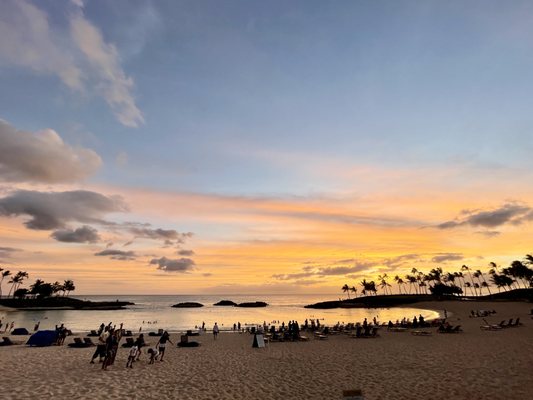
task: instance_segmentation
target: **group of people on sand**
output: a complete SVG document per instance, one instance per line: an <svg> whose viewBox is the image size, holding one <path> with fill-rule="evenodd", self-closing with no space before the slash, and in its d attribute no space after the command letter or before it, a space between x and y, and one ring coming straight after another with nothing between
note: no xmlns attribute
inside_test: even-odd
<svg viewBox="0 0 533 400"><path fill-rule="evenodd" d="M115 361L119 347L120 341L123 335L123 324L118 328L110 324L106 326L104 324L100 325L97 347L90 361L91 365L95 363L97 357L102 364L102 369L106 370L108 366L113 365ZM153 364L156 360L163 361L167 343L173 344L167 331L164 331L160 337L154 348L148 349L147 353L149 356L149 363ZM133 368L133 363L139 360L142 353L142 348L147 345L144 339L144 334L141 332L129 350L126 368Z"/></svg>
<svg viewBox="0 0 533 400"><path fill-rule="evenodd" d="M8 331L9 329L9 331L13 330L14 326L15 326L15 322L13 320L11 323L7 322L5 322L5 326L3 320L0 320L0 333L3 326L4 328L4 333Z"/></svg>

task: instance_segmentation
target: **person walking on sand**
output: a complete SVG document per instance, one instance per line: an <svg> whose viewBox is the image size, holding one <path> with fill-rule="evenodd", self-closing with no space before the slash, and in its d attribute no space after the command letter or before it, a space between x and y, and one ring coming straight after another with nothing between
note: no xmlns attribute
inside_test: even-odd
<svg viewBox="0 0 533 400"><path fill-rule="evenodd" d="M158 348L160 356L160 361L163 361L167 341L172 344L173 344L171 340L167 331L164 331L163 335L160 338L156 345Z"/></svg>
<svg viewBox="0 0 533 400"><path fill-rule="evenodd" d="M213 334L214 340L216 340L219 332L219 328L217 323L216 321L213 327Z"/></svg>
<svg viewBox="0 0 533 400"><path fill-rule="evenodd" d="M135 360L137 356L139 349L135 344L130 350L126 366L126 368L133 368L133 363Z"/></svg>

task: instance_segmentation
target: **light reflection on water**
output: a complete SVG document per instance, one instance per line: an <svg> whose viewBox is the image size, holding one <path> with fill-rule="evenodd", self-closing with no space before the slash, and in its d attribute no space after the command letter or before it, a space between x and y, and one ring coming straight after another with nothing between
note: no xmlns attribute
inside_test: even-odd
<svg viewBox="0 0 533 400"><path fill-rule="evenodd" d="M102 323L106 324L110 322L117 325L123 322L125 329L147 332L162 328L172 331L181 331L192 328L205 322L207 328L211 328L216 321L222 329L231 329L234 323L241 322L242 326L283 321L296 320L302 325L306 319L320 319L321 324L332 325L338 322L344 323L361 321L366 317L370 322L375 316L379 322L395 321L404 317L411 318L420 314L426 319L439 318L439 312L406 307L398 308L377 308L371 309L349 308L325 310L305 309L303 305L334 299L332 295L258 295L254 296L244 295L196 295L150 296L130 295L132 296L81 296L77 298L98 301L130 301L136 303L124 310L85 310L9 311L0 311L0 317L4 323L14 321L16 327L25 327L31 331L36 322L40 320L40 329L53 329L56 324L64 323L69 329L79 332L95 329ZM270 306L263 308L243 308L212 306L221 299L228 299L238 303L252 301L266 301ZM203 308L170 308L171 305L188 301L204 304Z"/></svg>

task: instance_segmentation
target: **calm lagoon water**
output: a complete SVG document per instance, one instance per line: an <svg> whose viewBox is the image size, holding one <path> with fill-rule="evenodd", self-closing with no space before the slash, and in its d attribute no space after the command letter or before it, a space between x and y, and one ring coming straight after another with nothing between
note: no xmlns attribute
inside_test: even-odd
<svg viewBox="0 0 533 400"><path fill-rule="evenodd" d="M72 296L82 299L97 301L130 301L136 303L124 310L99 310L5 311L0 311L0 318L5 322L15 321L15 327L25 327L31 331L35 323L40 321L40 329L53 329L56 324L64 323L71 330L81 332L96 329L102 322L106 324L110 322L117 325L123 322L125 329L147 332L162 328L171 331L183 331L205 323L207 328L211 328L216 321L223 330L230 330L234 323L240 322L243 326L282 321L296 320L300 323L304 323L305 319L320 319L321 324L333 325L338 322L355 322L376 317L380 322L395 321L404 317L411 318L420 314L426 319L439 318L439 313L435 311L404 307L405 308L341 309L324 310L304 309L305 305L336 298L331 295L173 295L128 295L126 296ZM231 300L237 303L252 301L265 301L270 305L264 308L216 307L212 304L224 299ZM171 305L182 302L197 302L205 305L201 308L171 308Z"/></svg>

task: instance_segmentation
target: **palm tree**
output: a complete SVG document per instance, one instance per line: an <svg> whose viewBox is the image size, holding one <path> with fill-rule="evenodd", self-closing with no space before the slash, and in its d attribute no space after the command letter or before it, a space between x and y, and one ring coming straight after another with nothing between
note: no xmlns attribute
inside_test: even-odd
<svg viewBox="0 0 533 400"><path fill-rule="evenodd" d="M370 281L369 283L368 281L368 288L367 290L371 292L375 295L377 295L377 290L376 285L374 281Z"/></svg>
<svg viewBox="0 0 533 400"><path fill-rule="evenodd" d="M52 294L55 294L61 292L59 291L64 291L63 287L64 286L57 281L53 283L52 284Z"/></svg>
<svg viewBox="0 0 533 400"><path fill-rule="evenodd" d="M67 296L71 293L70 292L75 290L75 286L73 281L71 280L65 280L63 285L63 289L66 293L66 297ZM353 287L351 289L353 292L355 288Z"/></svg>
<svg viewBox="0 0 533 400"><path fill-rule="evenodd" d="M474 286L474 283L472 275L468 266L464 265L461 268L462 271L468 271L470 278L472 286ZM477 290L475 293L476 297L477 295ZM475 286L474 289L475 291Z"/></svg>
<svg viewBox="0 0 533 400"><path fill-rule="evenodd" d="M30 294L37 296L40 292L40 290L43 284L45 284L45 282L44 281L40 279L36 279L36 280L30 287Z"/></svg>
<svg viewBox="0 0 533 400"><path fill-rule="evenodd" d="M458 279L460 287L466 288L465 287L465 285L464 276L462 272L454 272L454 277ZM466 291L465 289L465 293L466 295Z"/></svg>
<svg viewBox="0 0 533 400"><path fill-rule="evenodd" d="M475 273L477 274L478 280L480 276L482 281L481 283L481 287L487 288L490 297L491 295L491 293L490 288L484 277L484 275L482 271L480 270L476 270Z"/></svg>
<svg viewBox="0 0 533 400"><path fill-rule="evenodd" d="M21 277L18 275L20 274L15 274L15 275L11 277L11 279L7 282L12 285L8 294L8 298L11 294L12 291L14 294L15 288L16 286L20 284L21 280Z"/></svg>
<svg viewBox="0 0 533 400"><path fill-rule="evenodd" d="M388 287L392 286L387 282L388 276L386 273L377 277L380 282L380 287L384 290L385 294L386 296L387 294L387 287ZM391 292L390 294L392 294Z"/></svg>
<svg viewBox="0 0 533 400"><path fill-rule="evenodd" d="M471 292L472 296L473 294L472 286L470 282L465 282L465 288L470 288ZM466 295L466 291L465 289L465 293Z"/></svg>
<svg viewBox="0 0 533 400"><path fill-rule="evenodd" d="M398 275L397 274L394 278L395 282L398 284L399 294L402 294L401 286L405 284L405 283L402 278Z"/></svg>
<svg viewBox="0 0 533 400"><path fill-rule="evenodd" d="M1 271L0 288L0 299L2 296L2 286L3 280L7 277L11 275L11 272L8 270L6 270L0 269L2 272Z"/></svg>
<svg viewBox="0 0 533 400"><path fill-rule="evenodd" d="M348 298L350 299L349 293L350 289L348 285L347 284L343 284L345 285L341 288L343 292L348 294Z"/></svg>

